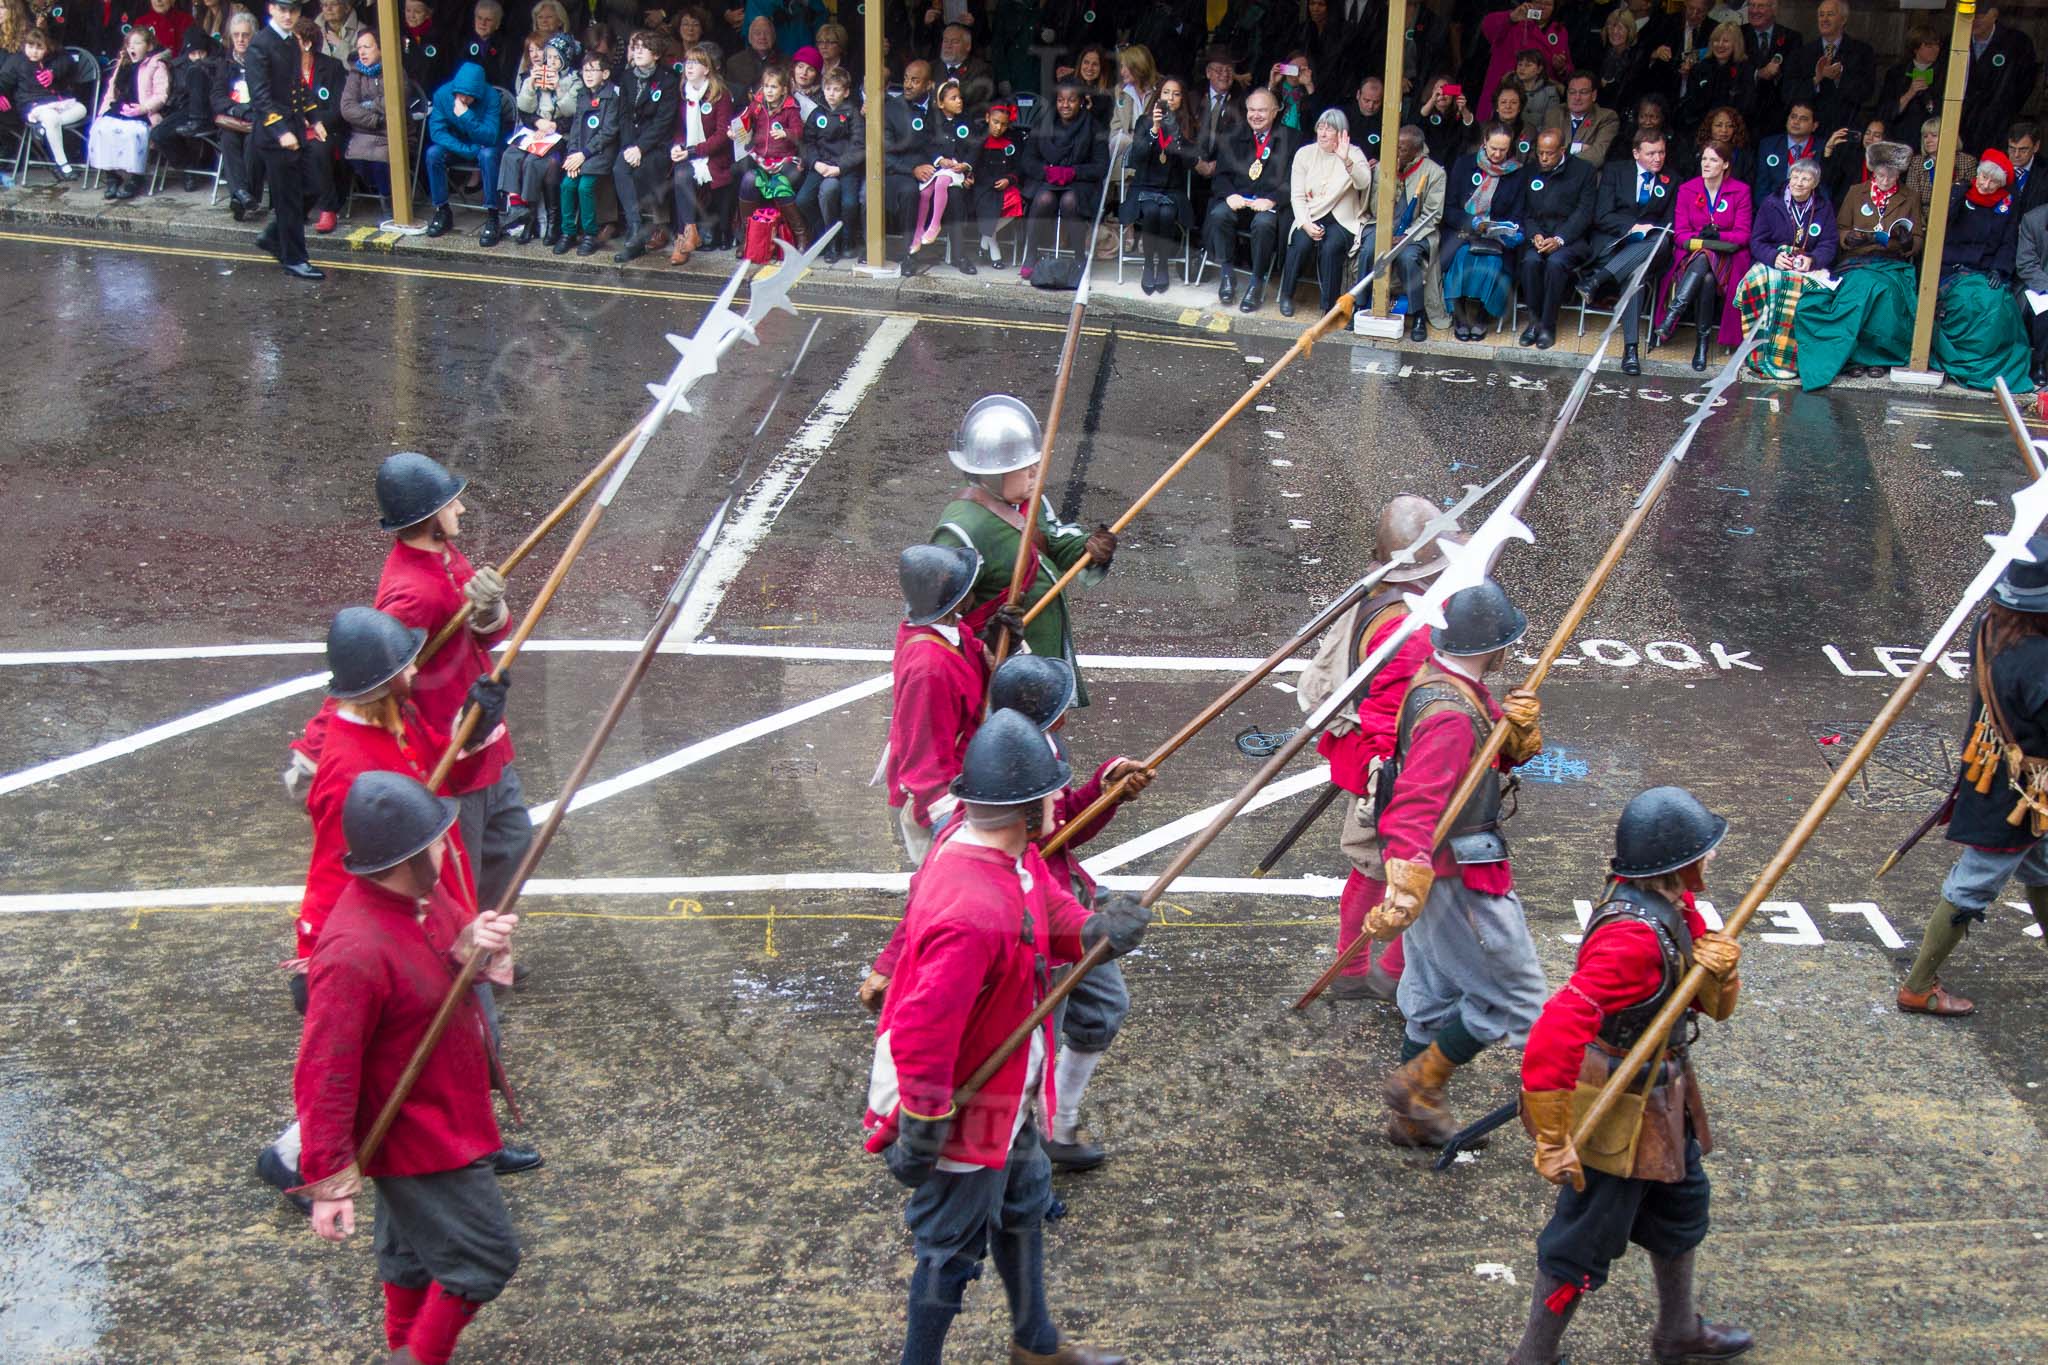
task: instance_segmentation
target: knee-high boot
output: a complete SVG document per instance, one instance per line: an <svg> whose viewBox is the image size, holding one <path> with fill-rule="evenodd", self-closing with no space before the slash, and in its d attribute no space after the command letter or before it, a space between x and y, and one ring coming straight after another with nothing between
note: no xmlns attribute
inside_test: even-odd
<svg viewBox="0 0 2048 1365"><path fill-rule="evenodd" d="M1652 1341L1653 1356L1659 1363L1730 1359L1747 1352L1753 1344L1752 1334L1745 1329L1706 1322L1697 1311L1694 1296L1695 1249L1670 1258L1650 1256L1658 1298L1658 1313Z"/></svg>
<svg viewBox="0 0 2048 1365"><path fill-rule="evenodd" d="M1695 298L1696 339L1692 367L1696 371L1704 371L1707 367L1710 343L1718 327L1719 307L1718 290L1711 276L1702 279Z"/></svg>
<svg viewBox="0 0 2048 1365"><path fill-rule="evenodd" d="M1693 305L1701 284L1701 273L1689 269L1682 274L1674 285L1663 322L1653 328L1651 344L1656 348L1668 343L1677 326L1684 321Z"/></svg>

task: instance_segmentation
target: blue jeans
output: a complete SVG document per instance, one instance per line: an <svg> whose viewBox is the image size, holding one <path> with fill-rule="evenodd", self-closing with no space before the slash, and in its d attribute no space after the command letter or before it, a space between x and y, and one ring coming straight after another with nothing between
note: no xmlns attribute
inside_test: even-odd
<svg viewBox="0 0 2048 1365"><path fill-rule="evenodd" d="M501 148L495 145L481 147L473 157L466 153L453 150L437 142L430 142L424 156L432 203L438 208L446 205L449 199L448 168L451 161L461 165L475 165L481 170L485 204L495 208Z"/></svg>
<svg viewBox="0 0 2048 1365"><path fill-rule="evenodd" d="M1941 896L1960 911L1982 911L1989 907L2009 879L2016 877L2023 887L2048 886L2048 838L2022 848L2002 852L1965 846L1943 884Z"/></svg>

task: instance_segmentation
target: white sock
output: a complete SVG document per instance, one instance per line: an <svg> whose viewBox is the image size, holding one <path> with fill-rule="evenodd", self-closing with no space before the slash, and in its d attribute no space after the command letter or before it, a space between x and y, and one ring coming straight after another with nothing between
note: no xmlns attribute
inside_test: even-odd
<svg viewBox="0 0 2048 1365"><path fill-rule="evenodd" d="M1063 1044L1057 1056L1055 1071L1055 1087L1057 1098L1057 1110L1052 1120L1051 1134L1055 1142L1072 1143L1077 1140L1079 1108L1093 1074L1103 1055L1100 1051L1084 1052Z"/></svg>
<svg viewBox="0 0 2048 1365"><path fill-rule="evenodd" d="M294 1119L278 1136L271 1144L273 1148L291 1169L297 1170L301 1149L301 1134L299 1121Z"/></svg>

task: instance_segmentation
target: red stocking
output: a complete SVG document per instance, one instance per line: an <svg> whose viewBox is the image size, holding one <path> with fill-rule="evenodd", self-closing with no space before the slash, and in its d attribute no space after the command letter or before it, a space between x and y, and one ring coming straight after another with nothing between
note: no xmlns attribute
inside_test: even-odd
<svg viewBox="0 0 2048 1365"><path fill-rule="evenodd" d="M411 1288L386 1282L382 1286L385 1302L385 1329L389 1350L396 1351L406 1346L410 1338L413 1326L427 1298L427 1287Z"/></svg>
<svg viewBox="0 0 2048 1365"><path fill-rule="evenodd" d="M446 1365L453 1355L458 1337L478 1311L480 1305L447 1293L438 1283L433 1285L411 1333L409 1345L415 1357L424 1365Z"/></svg>

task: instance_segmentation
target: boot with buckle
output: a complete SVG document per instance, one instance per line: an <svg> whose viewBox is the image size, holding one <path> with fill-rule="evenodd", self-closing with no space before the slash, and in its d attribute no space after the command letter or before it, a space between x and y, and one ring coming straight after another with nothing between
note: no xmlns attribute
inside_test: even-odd
<svg viewBox="0 0 2048 1365"><path fill-rule="evenodd" d="M1388 1075L1383 1084L1383 1098L1393 1114L1387 1132L1388 1141L1395 1146L1442 1148L1460 1127L1445 1106L1445 1086L1457 1067L1433 1041L1428 1047Z"/></svg>

